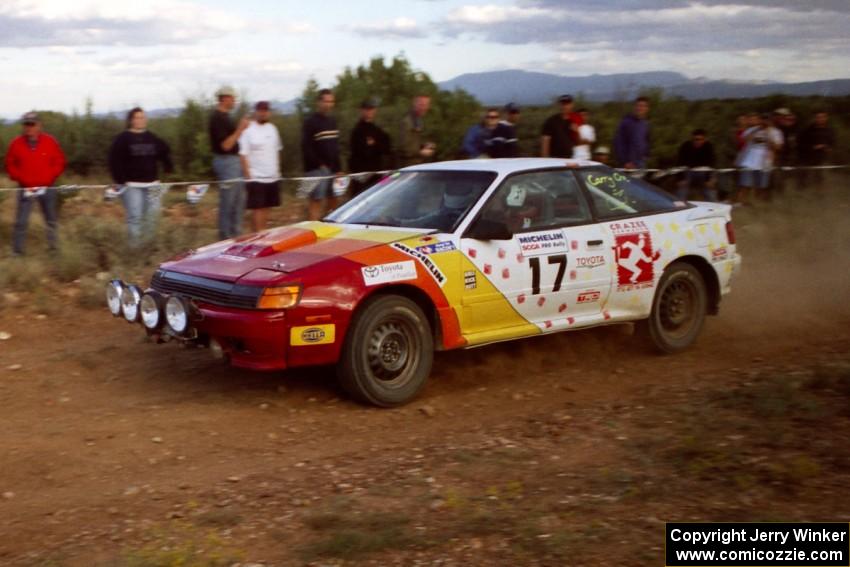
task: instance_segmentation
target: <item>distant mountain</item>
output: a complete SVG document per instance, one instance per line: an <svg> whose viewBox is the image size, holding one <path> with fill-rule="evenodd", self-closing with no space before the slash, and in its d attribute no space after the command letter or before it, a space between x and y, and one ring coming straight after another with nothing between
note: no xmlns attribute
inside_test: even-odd
<svg viewBox="0 0 850 567"><path fill-rule="evenodd" d="M570 77L545 73L515 70L464 74L438 84L444 90L464 89L485 104L500 105L510 101L528 105L548 104L561 94L581 95L593 101L624 100L632 98L642 89L661 88L666 94L695 100L714 98L752 98L774 94L835 96L850 95L850 79L842 79L797 83L692 79L675 72L652 72Z"/></svg>
<svg viewBox="0 0 850 567"><path fill-rule="evenodd" d="M717 98L752 98L780 94L796 96L839 96L850 95L850 79L835 79L819 81L796 83L745 83L729 81L717 81L695 82L674 86L664 90L667 94L695 100Z"/></svg>

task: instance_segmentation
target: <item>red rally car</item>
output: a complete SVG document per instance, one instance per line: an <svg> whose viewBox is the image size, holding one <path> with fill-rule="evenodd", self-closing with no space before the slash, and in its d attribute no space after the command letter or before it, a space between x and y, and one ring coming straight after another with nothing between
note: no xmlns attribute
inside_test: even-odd
<svg viewBox="0 0 850 567"><path fill-rule="evenodd" d="M385 407L407 402L420 391L430 372L434 352L612 323L636 322L639 332L664 353L682 350L696 340L707 314L715 314L740 265L728 204L680 202L652 185L593 162L533 158L452 162L416 166L397 171L318 222L303 222L193 249L159 266L146 289L115 279L107 285L107 302L112 314L140 324L156 339L201 344L224 354L233 365L262 371L335 363L342 386L357 399Z"/></svg>

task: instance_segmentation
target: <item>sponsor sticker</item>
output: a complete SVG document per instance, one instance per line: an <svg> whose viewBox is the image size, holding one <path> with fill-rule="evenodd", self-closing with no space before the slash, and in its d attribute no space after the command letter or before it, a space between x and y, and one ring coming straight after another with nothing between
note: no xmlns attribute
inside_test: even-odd
<svg viewBox="0 0 850 567"><path fill-rule="evenodd" d="M464 271L464 281L465 289L473 289L477 288L477 278L475 270Z"/></svg>
<svg viewBox="0 0 850 567"><path fill-rule="evenodd" d="M367 266L361 268L362 275L366 286L370 286L400 281L414 280L417 276L415 262L411 260L407 261Z"/></svg>
<svg viewBox="0 0 850 567"><path fill-rule="evenodd" d="M728 259L728 250L725 246L712 250L712 261L715 262L726 260Z"/></svg>
<svg viewBox="0 0 850 567"><path fill-rule="evenodd" d="M615 257L617 265L617 276L618 284L617 291L632 291L652 287L654 283L654 263L660 256L660 251L653 250L651 234L648 230L637 230L631 227L632 233L615 234ZM644 224L642 220L627 224Z"/></svg>
<svg viewBox="0 0 850 567"><path fill-rule="evenodd" d="M456 249L453 242L449 241L445 241L416 247L416 250L422 253L427 255L444 252L452 251Z"/></svg>
<svg viewBox="0 0 850 567"><path fill-rule="evenodd" d="M290 339L291 346L304 346L328 344L334 343L335 339L335 324L326 324L324 325L300 326L291 328Z"/></svg>
<svg viewBox="0 0 850 567"><path fill-rule="evenodd" d="M601 292L597 290L592 290L581 292L577 297L577 303L581 304L598 302L601 297Z"/></svg>
<svg viewBox="0 0 850 567"><path fill-rule="evenodd" d="M218 256L218 259L226 261L235 262L241 262L247 260L247 258L242 256L238 256L224 253Z"/></svg>
<svg viewBox="0 0 850 567"><path fill-rule="evenodd" d="M546 255L561 252L567 252L569 248L569 244L562 231L558 230L554 231L518 235L516 238L520 246L521 253L526 256Z"/></svg>
<svg viewBox="0 0 850 567"><path fill-rule="evenodd" d="M642 220L635 220L633 221L627 221L611 223L609 227L612 232L616 234L629 234L646 231L650 231L648 225Z"/></svg>
<svg viewBox="0 0 850 567"><path fill-rule="evenodd" d="M417 250L412 249L405 245L400 243L394 243L393 247L413 257L421 263L438 284L438 285L442 287L446 281L446 277L435 263L425 254ZM415 266L414 268L414 278L415 276Z"/></svg>
<svg viewBox="0 0 850 567"><path fill-rule="evenodd" d="M605 265L605 257L602 255L595 255L593 256L579 257L575 259L575 263L574 264L576 268L593 268L600 267Z"/></svg>

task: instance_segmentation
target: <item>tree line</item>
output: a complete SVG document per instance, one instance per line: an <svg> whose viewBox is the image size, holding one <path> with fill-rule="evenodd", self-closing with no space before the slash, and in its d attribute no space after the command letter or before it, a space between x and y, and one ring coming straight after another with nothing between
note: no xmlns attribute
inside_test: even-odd
<svg viewBox="0 0 850 567"><path fill-rule="evenodd" d="M333 89L337 100L336 115L342 134L340 140L343 157L348 156L348 136L358 119L358 108L363 99L374 97L380 104L376 121L395 141L398 137L399 123L415 94L430 94L433 104L426 120L429 137L437 143L437 160L458 158L465 130L483 117L484 105L463 90L444 91L425 73L415 70L404 56L397 56L388 61L379 56L355 68L345 68L332 85L320 85L314 80L308 81L292 115L274 115L272 120L279 128L284 144L283 175L288 176L302 173L300 138L302 119L311 111L319 88L326 86ZM715 146L721 166L731 166L736 152L732 136L737 116L751 111L768 112L780 107L790 108L798 117L801 128L807 124L816 110L827 110L839 140L847 140L850 133L850 97L800 97L777 95L755 99L718 99L693 101L667 96L660 90L652 89L641 93L651 99L650 115L652 146L651 167L667 167L675 164L678 147L696 127L705 129ZM98 182L108 181L107 156L112 139L125 128L124 115L95 115L89 99L83 111L70 114L38 109L45 131L58 139L68 158L65 178ZM186 99L178 116L150 117L149 128L170 144L176 171L169 180L212 179L207 123L214 102L211 96ZM570 93L576 97L576 107L587 107L591 112L591 122L597 129L597 144L610 146L619 120L631 107L631 100L596 102L588 100L580 93ZM554 104L550 106L523 107L519 125L520 155L534 156L539 154L540 131L545 118L558 111ZM16 121L0 125L0 151L4 156L9 143L21 130ZM850 163L850 144L838 143L833 154L832 163ZM249 112L249 101L242 100L237 115Z"/></svg>

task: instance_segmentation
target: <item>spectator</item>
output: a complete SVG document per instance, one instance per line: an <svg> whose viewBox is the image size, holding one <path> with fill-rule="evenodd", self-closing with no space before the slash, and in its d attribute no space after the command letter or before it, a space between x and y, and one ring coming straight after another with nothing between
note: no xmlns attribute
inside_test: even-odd
<svg viewBox="0 0 850 567"><path fill-rule="evenodd" d="M34 112L28 112L22 116L23 133L12 140L6 154L5 165L8 176L22 188L17 193L17 205L13 236L13 255L22 256L25 250L25 242L30 213L34 202L38 202L47 226L47 237L49 250L54 253L57 249L58 203L57 189L52 186L64 170L66 161L61 148L54 138L43 132L39 116ZM43 193L38 194L39 189L48 187Z"/></svg>
<svg viewBox="0 0 850 567"><path fill-rule="evenodd" d="M781 150L777 153L775 167L793 167L797 165L796 161L798 154L797 143L798 131L797 118L789 109L783 107L775 110L773 119L774 125L783 134L783 144ZM780 169L774 173L774 189L777 194L781 194L784 190L789 180L798 173L795 171L784 171Z"/></svg>
<svg viewBox="0 0 850 567"><path fill-rule="evenodd" d="M244 116L236 127L229 115L236 105L236 92L231 86L223 86L216 93L218 104L209 117L209 134L213 156L213 170L219 182L219 205L218 218L219 238L224 239L235 238L241 231L245 200L244 183L241 179L242 172L239 151L238 139L250 123L248 118Z"/></svg>
<svg viewBox="0 0 850 567"><path fill-rule="evenodd" d="M425 118L430 108L431 99L429 95L419 94L414 97L410 111L405 115L401 122L399 141L399 163L401 167L423 163L432 159L436 151L436 143L427 139Z"/></svg>
<svg viewBox="0 0 850 567"><path fill-rule="evenodd" d="M550 116L544 124L541 137L541 157L548 157L571 158L573 153L574 139L574 132L578 129L572 119L574 102L571 95L563 95L558 99L561 109L560 113Z"/></svg>
<svg viewBox="0 0 850 567"><path fill-rule="evenodd" d="M246 208L251 211L251 227L253 232L258 232L266 228L268 217L268 208L280 206L280 153L283 147L278 129L271 121L271 108L268 101L260 101L255 104L254 119L239 137L239 154L244 178L246 179L247 199Z"/></svg>
<svg viewBox="0 0 850 567"><path fill-rule="evenodd" d="M350 142L351 152L349 164L349 169L352 173L381 171L388 167L388 163L391 152L391 145L389 135L374 123L377 111L377 103L371 99L365 99L360 106L360 118L351 134ZM370 187L380 176L375 174L364 178L351 180L351 195L355 196Z"/></svg>
<svg viewBox="0 0 850 567"><path fill-rule="evenodd" d="M516 128L520 118L521 111L519 106L514 103L508 103L504 108L506 119L499 122L493 136L494 143L491 156L494 157L515 157L519 156L518 140Z"/></svg>
<svg viewBox="0 0 850 567"><path fill-rule="evenodd" d="M465 155L470 158L484 158L493 157L492 152L494 144L494 135L498 126L500 116L497 108L488 108L481 123L473 125L468 129L463 141L462 148Z"/></svg>
<svg viewBox="0 0 850 567"><path fill-rule="evenodd" d="M647 117L650 106L648 97L638 97L634 103L633 111L625 116L621 121L617 129L614 140L614 150L619 166L627 169L642 169L646 167L650 152L650 127Z"/></svg>
<svg viewBox="0 0 850 567"><path fill-rule="evenodd" d="M126 129L114 139L110 149L108 161L111 175L114 182L123 188L121 196L127 215L128 239L131 248L138 248L143 240L148 240L154 237L160 211L163 189L159 181L158 164L161 163L166 174L174 171L170 155L170 149L167 143L147 129L147 118L145 112L137 106L128 112L126 120Z"/></svg>
<svg viewBox="0 0 850 567"><path fill-rule="evenodd" d="M736 154L742 150L745 144L743 137L743 133L751 126L756 124L754 119L757 119L757 113L750 113L739 115L736 120L736 127L732 136Z"/></svg>
<svg viewBox="0 0 850 567"><path fill-rule="evenodd" d="M610 161L610 152L609 147L600 145L594 150L593 155L593 160L602 164L608 165Z"/></svg>
<svg viewBox="0 0 850 567"><path fill-rule="evenodd" d="M783 142L782 133L771 125L771 118L769 114L761 114L759 124L747 129L744 133L745 146L738 156L736 163L737 167L743 168L739 175L740 192L737 201L745 205L749 204L749 193L751 188L758 190L763 196L769 185L770 173L776 153L781 149Z"/></svg>
<svg viewBox="0 0 850 567"><path fill-rule="evenodd" d="M835 143L835 132L828 122L829 118L827 111L821 110L815 113L813 122L803 129L798 140L798 152L800 164L806 167L827 165ZM810 182L819 187L823 182L823 170L801 169L799 179L801 189L805 189Z"/></svg>
<svg viewBox="0 0 850 567"><path fill-rule="evenodd" d="M301 143L305 175L309 177L323 177L310 192L308 210L309 219L314 221L322 217L325 200L329 211L336 207L337 200L333 190L333 180L329 178L334 175L340 175L342 171L339 149L339 132L336 120L332 115L335 104L335 97L331 89L323 89L318 92L316 111L306 119L303 125Z"/></svg>
<svg viewBox="0 0 850 567"><path fill-rule="evenodd" d="M573 159L591 160L591 147L596 141L596 135L595 128L589 122L590 118L590 114L589 110L585 108L580 108L577 113L579 115L581 124L578 126L577 133L579 143L573 149Z"/></svg>
<svg viewBox="0 0 850 567"><path fill-rule="evenodd" d="M699 170L699 168L709 168L714 169L716 165L716 157L713 145L707 138L705 130L697 129L692 132L691 139L683 143L679 146L677 166L689 168L681 177L678 184L678 197L682 200L687 200L691 191L697 189L701 191L704 199L708 201L716 202L718 198L715 175L713 171Z"/></svg>

